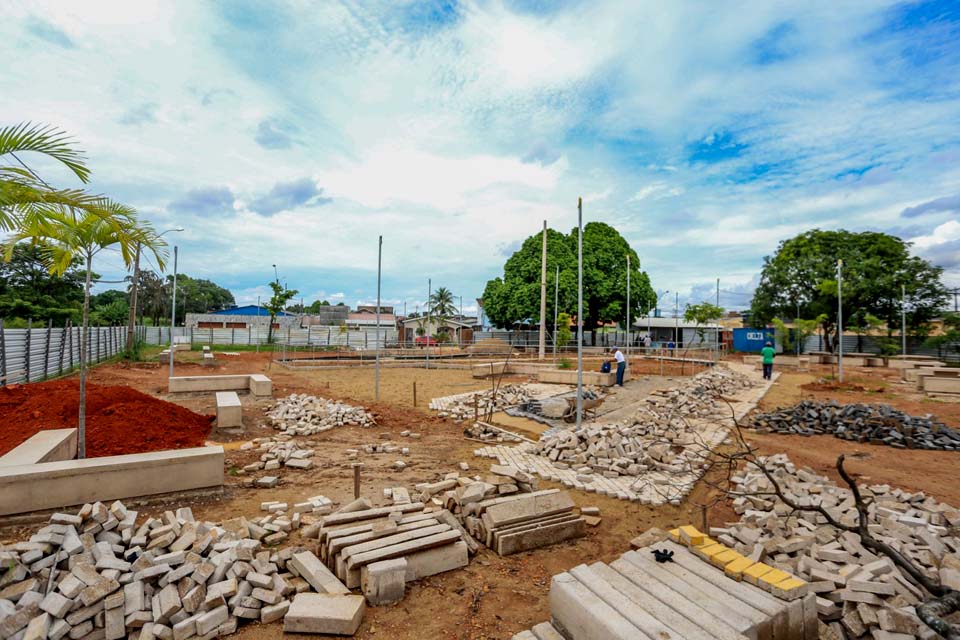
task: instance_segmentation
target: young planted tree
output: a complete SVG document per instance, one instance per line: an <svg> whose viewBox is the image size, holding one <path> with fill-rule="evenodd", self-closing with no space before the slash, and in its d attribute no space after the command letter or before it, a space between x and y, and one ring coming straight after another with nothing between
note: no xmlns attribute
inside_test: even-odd
<svg viewBox="0 0 960 640"><path fill-rule="evenodd" d="M85 458L85 423L87 356L87 332L90 316L90 292L92 277L92 263L95 256L108 247L118 248L125 263L129 266L133 261L135 246L139 244L154 254L158 265L163 265L166 255L162 239L158 238L147 223L138 222L134 209L103 198L81 207L48 211L42 216L33 216L22 221L20 228L7 241L4 258L9 260L15 244L26 240L40 245L48 257L51 273L61 274L68 270L77 258L82 259L85 270L84 296L80 343L80 390L78 428L78 458Z"/></svg>
<svg viewBox="0 0 960 640"><path fill-rule="evenodd" d="M557 317L557 334L556 339L558 348L563 348L571 342L573 336L570 329L571 317L569 313L560 313Z"/></svg>
<svg viewBox="0 0 960 640"><path fill-rule="evenodd" d="M67 167L73 175L83 183L88 182L90 173L86 165L84 154L75 148L67 134L52 127L27 123L0 128L0 231L16 231L26 226L32 226L52 213L58 213L66 207L95 207L98 198L78 189L54 189L23 162L20 155L40 154L57 161Z"/></svg>
<svg viewBox="0 0 960 640"><path fill-rule="evenodd" d="M271 281L269 284L273 292L271 299L264 305L270 313L269 321L268 336L267 343L273 343L273 328L275 317L283 312L288 302L297 295L300 291L288 289L276 281Z"/></svg>

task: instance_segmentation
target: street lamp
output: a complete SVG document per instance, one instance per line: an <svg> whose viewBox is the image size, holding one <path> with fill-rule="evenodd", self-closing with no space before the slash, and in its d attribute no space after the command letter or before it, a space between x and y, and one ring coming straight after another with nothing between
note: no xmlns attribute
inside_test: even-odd
<svg viewBox="0 0 960 640"><path fill-rule="evenodd" d="M171 318L170 337L169 368L169 377L174 377L174 362L175 358L174 339L174 333L176 310L177 269L178 251L178 247L174 244L174 259L173 282ZM184 231L184 227L178 227L166 230L158 235L158 237L171 232L180 232Z"/></svg>

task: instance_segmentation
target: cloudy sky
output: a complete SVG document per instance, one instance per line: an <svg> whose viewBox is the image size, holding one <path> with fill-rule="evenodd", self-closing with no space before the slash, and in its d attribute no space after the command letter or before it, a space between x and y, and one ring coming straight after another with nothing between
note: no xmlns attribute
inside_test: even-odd
<svg viewBox="0 0 960 640"><path fill-rule="evenodd" d="M355 303L376 298L377 235L384 235L384 300L411 308L426 297L427 277L463 296L466 311L523 237L537 232L543 220L566 232L576 224L576 197L584 196L584 219L613 224L636 249L656 288L681 292L681 302L711 298L719 276L726 308L745 306L765 256L782 240L811 227L887 231L912 240L916 252L946 267L950 284L960 287L960 2L826 1L801 2L517 1L190 2L0 1L1 122L42 121L70 131L90 157L95 189L136 207L161 230L180 225L181 271L225 284L243 304L266 292L274 269L306 298ZM123 276L116 257L106 254L95 267L109 279ZM34 160L47 179L64 186L73 184L61 170Z"/></svg>

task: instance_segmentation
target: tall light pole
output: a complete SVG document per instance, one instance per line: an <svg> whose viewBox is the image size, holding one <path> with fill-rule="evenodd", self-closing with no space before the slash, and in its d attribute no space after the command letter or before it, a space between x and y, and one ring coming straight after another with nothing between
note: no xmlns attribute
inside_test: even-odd
<svg viewBox="0 0 960 640"><path fill-rule="evenodd" d="M628 252L627 257L627 277L626 306L626 325L627 337L626 352L627 366L629 366L629 359L631 342L630 333L631 328L630 319L630 275L631 262L630 255Z"/></svg>
<svg viewBox="0 0 960 640"><path fill-rule="evenodd" d="M901 285L902 300L901 305L901 326L902 348L902 356L907 354L906 320L906 308L905 285Z"/></svg>
<svg viewBox="0 0 960 640"><path fill-rule="evenodd" d="M172 304L171 316L170 339L169 368L169 376L171 379L174 375L174 365L175 355L174 334L176 310L177 276L178 248L175 244L174 249L173 281Z"/></svg>
<svg viewBox="0 0 960 640"><path fill-rule="evenodd" d="M679 339L678 341L679 333L679 294L678 290L675 294L675 325L674 344L675 348L679 347Z"/></svg>
<svg viewBox="0 0 960 640"><path fill-rule="evenodd" d="M559 277L559 265L556 266L555 285L555 300L554 321L553 352L554 360L556 360L557 350L558 313L558 299Z"/></svg>
<svg viewBox="0 0 960 640"><path fill-rule="evenodd" d="M582 198L578 198L578 277L577 336L577 382L576 417L576 427L580 428L582 424L583 396L583 360L582 356L583 340L583 321L582 317L583 299L583 234L582 211Z"/></svg>
<svg viewBox="0 0 960 640"><path fill-rule="evenodd" d="M377 285L376 329L375 339L376 359L375 382L375 400L379 401L380 363L380 347L379 343L380 321L381 289L381 269L382 247L382 234L378 241L378 262Z"/></svg>
<svg viewBox="0 0 960 640"><path fill-rule="evenodd" d="M130 308L128 324L127 341L127 349L131 348L135 340L136 314L138 306L138 296L140 269L140 257L142 248L141 243L137 243L135 253L135 258L133 278L131 283L130 300ZM170 232L180 232L185 231L183 227L170 228L156 235L158 238Z"/></svg>
<svg viewBox="0 0 960 640"><path fill-rule="evenodd" d="M431 312L432 283L432 279L428 278L428 296L426 304L427 319L426 330L426 361L425 368L429 370L430 357L429 359L430 351L430 334Z"/></svg>
<svg viewBox="0 0 960 640"><path fill-rule="evenodd" d="M547 257L547 223L545 219L543 223L541 257L540 292L540 321L538 343L538 360L545 360L546 330L546 279Z"/></svg>
<svg viewBox="0 0 960 640"><path fill-rule="evenodd" d="M277 266L278 265L274 264L272 265L275 271L275 280L278 284L279 283L279 279L278 275Z"/></svg>
<svg viewBox="0 0 960 640"><path fill-rule="evenodd" d="M838 259L837 264L838 303L838 372L839 382L843 383L843 326L842 303L842 269L843 263L842 259Z"/></svg>

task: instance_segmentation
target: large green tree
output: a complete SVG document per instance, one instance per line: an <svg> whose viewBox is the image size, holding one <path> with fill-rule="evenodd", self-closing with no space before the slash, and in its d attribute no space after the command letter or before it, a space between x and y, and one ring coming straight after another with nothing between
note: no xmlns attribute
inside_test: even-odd
<svg viewBox="0 0 960 640"><path fill-rule="evenodd" d="M80 267L82 262L78 257L60 277L51 275L47 260L39 245L21 243L14 246L9 262L0 261L0 316L6 320L18 318L24 320L30 319L43 322L51 321L58 326L64 326L68 319L77 324L81 320L84 274Z"/></svg>
<svg viewBox="0 0 960 640"><path fill-rule="evenodd" d="M646 273L640 270L640 259L624 238L612 227L604 223L590 222L583 229L583 279L584 329L589 331L604 323L613 321L624 323L626 319L627 257L630 256L630 289L631 319L644 314L655 305L656 297ZM484 312L495 326L507 328L518 322L539 323L542 232L527 238L521 247L506 261L504 275L488 282L483 297ZM559 266L559 311L575 316L577 311L577 254L578 230L574 229L568 235L548 228L547 233L547 317L552 320L554 313L554 289L556 281L556 267Z"/></svg>
<svg viewBox="0 0 960 640"><path fill-rule="evenodd" d="M870 314L885 322L889 333L900 325L901 287L905 287L908 327L916 329L936 316L946 303L947 293L941 281L942 269L910 254L910 244L895 236L876 232L825 231L814 229L782 242L773 256L765 257L760 282L750 306L754 325L766 325L776 317L795 318L798 304L800 317L819 317L826 348L832 351L835 346L838 328L836 324L838 305L836 270L838 260L843 259L842 299L844 318Z"/></svg>
<svg viewBox="0 0 960 640"><path fill-rule="evenodd" d="M182 323L187 313L205 313L227 308L235 303L233 295L226 289L207 279L193 278L185 274L177 274L177 309L176 314L177 324ZM172 292L172 274L167 277L166 289L168 293ZM169 315L169 299L167 309Z"/></svg>

